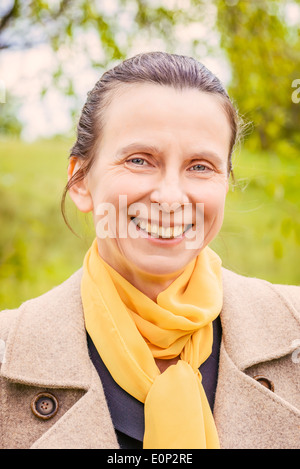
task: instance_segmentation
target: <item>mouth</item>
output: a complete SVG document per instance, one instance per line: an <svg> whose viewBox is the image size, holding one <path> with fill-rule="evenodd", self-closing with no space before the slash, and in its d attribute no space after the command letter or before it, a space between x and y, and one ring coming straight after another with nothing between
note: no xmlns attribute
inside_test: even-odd
<svg viewBox="0 0 300 469"><path fill-rule="evenodd" d="M152 223L135 217L131 217L131 221L133 221L137 228L144 232L150 236L155 238L170 239L180 238L183 237L185 233L193 227L193 224L178 225L174 226L163 227L156 223Z"/></svg>

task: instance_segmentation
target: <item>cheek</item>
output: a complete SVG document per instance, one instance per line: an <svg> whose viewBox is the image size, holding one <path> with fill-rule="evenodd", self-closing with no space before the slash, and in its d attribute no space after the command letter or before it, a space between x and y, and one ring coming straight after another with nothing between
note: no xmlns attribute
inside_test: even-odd
<svg viewBox="0 0 300 469"><path fill-rule="evenodd" d="M202 186L201 190L194 194L193 200L204 204L204 210L205 218L209 218L214 217L218 215L223 215L227 191L227 183L223 182L218 184L210 183Z"/></svg>
<svg viewBox="0 0 300 469"><path fill-rule="evenodd" d="M205 211L211 216L218 216L218 215L222 216L224 212L225 203L225 199L226 195L224 191L220 193L213 193L210 198L207 199L204 203Z"/></svg>
<svg viewBox="0 0 300 469"><path fill-rule="evenodd" d="M211 190L207 191L203 197L204 209L204 233L205 245L209 244L218 234L223 224L225 203L227 191L225 185L215 185Z"/></svg>
<svg viewBox="0 0 300 469"><path fill-rule="evenodd" d="M117 208L119 201L121 197L126 197L127 203L129 205L135 202L144 198L146 193L149 189L149 182L144 178L143 180L132 177L130 174L126 175L119 175L119 176L107 174L106 178L98 181L97 186L94 191L94 195L97 200L102 200L106 202L110 202L114 204Z"/></svg>
<svg viewBox="0 0 300 469"><path fill-rule="evenodd" d="M99 181L97 187L94 186L93 196L94 212L94 221L95 225L100 226L109 227L111 233L118 233L120 229L127 230L128 216L131 215L135 215L143 213L145 203L140 208L140 194L136 184L128 183L123 177L117 181L110 178L106 178Z"/></svg>

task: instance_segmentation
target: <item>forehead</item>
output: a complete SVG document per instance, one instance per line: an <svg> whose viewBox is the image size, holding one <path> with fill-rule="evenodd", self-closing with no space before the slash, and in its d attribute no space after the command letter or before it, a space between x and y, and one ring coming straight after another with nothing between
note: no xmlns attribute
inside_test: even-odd
<svg viewBox="0 0 300 469"><path fill-rule="evenodd" d="M205 93L193 88L178 90L172 87L153 84L128 84L119 86L112 94L104 114L102 141L106 143L113 140L115 144L130 144L131 138L162 139L166 141L170 139L177 140L184 139L192 144L198 141L225 146L224 151L228 150L231 134L231 130L228 118L222 104L221 97L211 94Z"/></svg>

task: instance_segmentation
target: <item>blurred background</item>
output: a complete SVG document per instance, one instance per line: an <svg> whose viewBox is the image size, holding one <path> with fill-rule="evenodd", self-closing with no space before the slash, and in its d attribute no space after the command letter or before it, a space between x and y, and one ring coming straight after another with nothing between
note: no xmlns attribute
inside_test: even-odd
<svg viewBox="0 0 300 469"><path fill-rule="evenodd" d="M247 124L243 145L236 148L234 159L235 182L231 182L222 231L212 246L222 258L224 266L243 275L260 277L275 283L300 284L300 132L300 1L252 0L202 0L1 0L0 9L0 309L16 307L22 302L44 292L64 280L82 265L83 258L94 236L91 218L79 214L67 198L67 213L69 221L77 236L72 233L64 222L60 212L60 200L65 185L69 150L74 141L76 124L87 93L105 70L123 59L143 51L160 50L193 56L202 62L222 80Z"/></svg>

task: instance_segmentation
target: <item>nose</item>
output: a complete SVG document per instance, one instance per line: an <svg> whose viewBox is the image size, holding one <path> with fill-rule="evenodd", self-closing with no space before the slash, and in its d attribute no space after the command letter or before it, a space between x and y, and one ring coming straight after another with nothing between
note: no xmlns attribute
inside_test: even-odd
<svg viewBox="0 0 300 469"><path fill-rule="evenodd" d="M185 204L189 203L189 199L185 191L181 180L178 174L174 171L162 176L154 190L152 192L150 198L152 203L156 203L160 205L165 211L174 211Z"/></svg>

